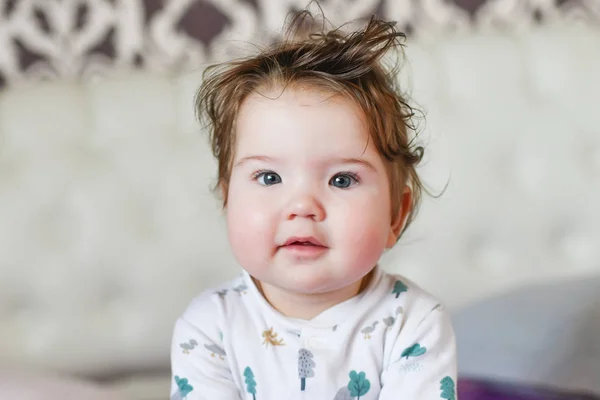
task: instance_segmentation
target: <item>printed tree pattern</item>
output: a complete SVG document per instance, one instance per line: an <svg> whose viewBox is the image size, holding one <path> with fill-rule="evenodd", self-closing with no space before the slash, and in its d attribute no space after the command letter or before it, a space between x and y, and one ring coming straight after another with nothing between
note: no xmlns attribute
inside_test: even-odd
<svg viewBox="0 0 600 400"><path fill-rule="evenodd" d="M351 396L355 397L359 400L361 396L364 396L369 391L370 387L370 381L366 377L365 371L358 373L354 370L349 373L350 381L348 385L348 388L350 391Z"/></svg>
<svg viewBox="0 0 600 400"><path fill-rule="evenodd" d="M399 358L404 358L408 359L410 357L417 357L422 355L426 353L426 349L425 347L421 347L419 343L415 343L415 344L407 348L401 353L401 357Z"/></svg>
<svg viewBox="0 0 600 400"><path fill-rule="evenodd" d="M187 378L180 378L179 376L175 376L174 379L178 389L173 395L170 400L181 400L186 398L188 394L192 392L194 387L190 385Z"/></svg>
<svg viewBox="0 0 600 400"><path fill-rule="evenodd" d="M245 368L244 373L246 387L246 391L253 396L253 400L256 400L256 392L257 394L256 388L257 384L254 378L254 374L249 366Z"/></svg>
<svg viewBox="0 0 600 400"><path fill-rule="evenodd" d="M440 385L441 385L440 389L442 392L440 396L442 399L451 400L456 400L456 395L455 384L453 380L450 376L446 376L441 380Z"/></svg>
<svg viewBox="0 0 600 400"><path fill-rule="evenodd" d="M408 287L402 282L403 281L397 280L394 285L392 293L396 295L395 297L397 298L399 297L401 293L408 291Z"/></svg>
<svg viewBox="0 0 600 400"><path fill-rule="evenodd" d="M301 391L304 391L306 386L306 378L313 377L314 373L313 369L316 364L312 359L314 354L308 350L303 348L299 350L298 363L298 374L301 381Z"/></svg>

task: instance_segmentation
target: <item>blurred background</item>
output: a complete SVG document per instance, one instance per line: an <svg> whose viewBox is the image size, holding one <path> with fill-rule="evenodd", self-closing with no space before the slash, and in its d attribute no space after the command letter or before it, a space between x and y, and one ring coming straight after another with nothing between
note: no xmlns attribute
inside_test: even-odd
<svg viewBox="0 0 600 400"><path fill-rule="evenodd" d="M122 399L150 400L168 398L170 337L175 320L196 294L240 272L228 249L220 204L210 189L217 175L205 133L194 119L193 99L206 65L253 52L253 44L265 44L278 38L288 11L306 8L307 0L0 0L0 399ZM447 187L442 197L426 197L414 225L381 263L387 270L408 276L443 300L455 319L459 348L461 399L559 399L583 398L580 393L600 393L600 68L600 0L324 0L320 3L326 17L335 25L354 20L358 25L373 14L394 21L407 35L406 59L398 78L411 101L426 113L418 129L426 151L420 172L434 195Z"/></svg>

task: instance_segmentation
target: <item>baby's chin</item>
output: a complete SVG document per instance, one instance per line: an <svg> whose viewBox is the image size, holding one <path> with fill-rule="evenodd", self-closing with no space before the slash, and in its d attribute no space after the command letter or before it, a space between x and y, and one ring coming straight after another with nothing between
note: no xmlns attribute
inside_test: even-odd
<svg viewBox="0 0 600 400"><path fill-rule="evenodd" d="M338 291L342 297L347 297L349 292L355 291L358 292L364 277L368 275L370 269L355 269L331 268L323 263L314 263L316 264L296 265L292 266L288 265L275 264L267 268L257 268L253 271L247 270L255 279L266 285L270 286L276 290L301 295L321 295L328 294L335 295Z"/></svg>
<svg viewBox="0 0 600 400"><path fill-rule="evenodd" d="M318 277L306 277L302 276L286 282L282 282L278 285L281 289L304 295L316 295L314 296L330 294L335 296L336 292L345 297L352 292L358 293L358 289L360 286L362 279L360 278L354 280L342 279L335 280Z"/></svg>

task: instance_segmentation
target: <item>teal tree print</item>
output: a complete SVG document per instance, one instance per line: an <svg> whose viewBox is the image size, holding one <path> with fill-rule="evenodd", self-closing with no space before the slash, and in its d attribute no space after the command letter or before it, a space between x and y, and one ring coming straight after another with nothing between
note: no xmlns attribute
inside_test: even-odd
<svg viewBox="0 0 600 400"><path fill-rule="evenodd" d="M254 378L254 374L249 366L245 368L244 373L246 387L246 391L251 394L252 394L253 398L253 400L256 400L256 392L257 394L256 388L257 384Z"/></svg>
<svg viewBox="0 0 600 400"><path fill-rule="evenodd" d="M175 376L174 379L178 389L173 395L170 400L181 400L186 398L188 394L192 392L194 387L190 385L187 378L180 378L179 376Z"/></svg>
<svg viewBox="0 0 600 400"><path fill-rule="evenodd" d="M398 298L399 297L401 293L405 292L409 289L408 288L402 281L398 280L397 280L394 285L392 293L397 295L394 297Z"/></svg>
<svg viewBox="0 0 600 400"><path fill-rule="evenodd" d="M442 392L440 396L442 399L451 400L456 400L456 395L455 384L453 380L450 376L446 376L440 381L440 385L441 385L440 389Z"/></svg>
<svg viewBox="0 0 600 400"><path fill-rule="evenodd" d="M298 374L301 381L301 391L304 391L306 386L306 378L315 376L313 369L316 364L312 359L314 355L309 350L302 348L299 350L298 363Z"/></svg>
<svg viewBox="0 0 600 400"><path fill-rule="evenodd" d="M421 347L419 343L416 343L411 346L407 348L401 353L401 357L399 358L404 358L408 359L410 357L417 357L422 355L426 353L426 349L425 347Z"/></svg>
<svg viewBox="0 0 600 400"><path fill-rule="evenodd" d="M355 397L359 400L362 395L363 397L369 391L370 387L370 381L366 377L365 371L358 373L354 370L349 373L350 381L348 385L348 388L350 392L351 396Z"/></svg>

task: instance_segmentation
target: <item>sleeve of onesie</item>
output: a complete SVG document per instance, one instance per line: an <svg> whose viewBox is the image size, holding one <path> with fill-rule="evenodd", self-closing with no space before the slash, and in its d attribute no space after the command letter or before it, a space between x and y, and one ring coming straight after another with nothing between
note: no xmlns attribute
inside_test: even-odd
<svg viewBox="0 0 600 400"><path fill-rule="evenodd" d="M232 378L222 343L222 335L217 326L209 323L205 329L201 329L187 320L183 317L178 319L175 325L171 349L171 367L172 371L171 392L171 400L206 400L210 399L239 400L240 396Z"/></svg>
<svg viewBox="0 0 600 400"><path fill-rule="evenodd" d="M416 326L406 326L411 329L407 332L403 329L392 348L389 360L389 365L382 375L382 388L380 393L379 400L387 400L406 399L415 400L428 399L457 400L456 389L457 370L456 359L456 343L454 331L448 313L438 306L426 314Z"/></svg>

